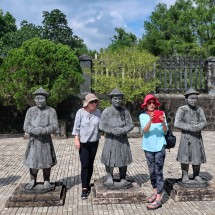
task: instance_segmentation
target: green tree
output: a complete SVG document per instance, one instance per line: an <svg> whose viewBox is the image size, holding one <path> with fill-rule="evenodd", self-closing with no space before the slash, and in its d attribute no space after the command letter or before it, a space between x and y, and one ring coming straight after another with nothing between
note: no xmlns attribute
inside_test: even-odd
<svg viewBox="0 0 215 215"><path fill-rule="evenodd" d="M89 56L93 59L96 57L94 56L97 56L99 52L95 50L89 50L85 53L82 54L87 54Z"/></svg>
<svg viewBox="0 0 215 215"><path fill-rule="evenodd" d="M141 41L140 46L145 49L146 49L155 55L161 55L165 54L169 55L176 54L204 55L205 56L211 55L213 50L215 39L215 4L213 0L177 0L175 4L168 9L166 4L158 4L155 9L150 18L150 21L145 21L144 25L146 32Z"/></svg>
<svg viewBox="0 0 215 215"><path fill-rule="evenodd" d="M74 36L72 29L68 25L66 17L60 10L57 9L50 12L46 11L43 12L43 26L37 26L32 23L28 23L25 19L20 24L20 29L17 30L15 23L15 19L8 12L4 15L1 9L0 12L0 55L5 56L11 49L20 47L23 42L36 37L36 38L47 39L52 41L56 43L61 43L68 46L75 51L76 55L79 56L83 54L91 54L92 52L88 50L82 39L75 35Z"/></svg>
<svg viewBox="0 0 215 215"><path fill-rule="evenodd" d="M138 41L136 36L135 35L131 33L127 33L123 28L115 28L114 30L116 31L116 35L114 35L111 39L111 43L108 48L114 50L112 51L123 48L124 47L131 47L135 45L137 45Z"/></svg>
<svg viewBox="0 0 215 215"><path fill-rule="evenodd" d="M16 21L14 17L8 12L5 13L5 15L1 9L0 10L0 66L3 61L3 58L4 54L2 50L3 49L2 44L3 44L2 39L6 34L12 33L16 31L17 29L15 22Z"/></svg>
<svg viewBox="0 0 215 215"><path fill-rule="evenodd" d="M37 38L32 39L24 42L20 48L14 49L9 52L2 65L0 72L0 94L3 99L5 105L14 105L21 110L26 108L33 91L34 91L41 86L45 88L51 94L49 98L49 104L55 106L58 104L70 95L78 92L79 86L83 80L81 70L78 59L72 50L68 46L60 44L56 44L50 41Z"/></svg>
<svg viewBox="0 0 215 215"><path fill-rule="evenodd" d="M213 0L195 0L194 2L196 3L197 7L195 8L196 12L195 14L196 18L194 25L196 26L196 30L197 40L198 41L200 45L205 51L207 57L210 56L215 56L215 1Z"/></svg>
<svg viewBox="0 0 215 215"><path fill-rule="evenodd" d="M43 12L43 18L44 18L42 22L43 24L43 37L44 39L48 39L55 42L60 43L67 45L77 52L77 56L87 52L87 48L82 39L75 35L73 35L73 31L68 25L67 18L66 20L66 15L61 12L60 10L56 9L50 12L46 11Z"/></svg>
<svg viewBox="0 0 215 215"><path fill-rule="evenodd" d="M36 37L38 38L42 38L42 27L40 26L35 26L34 24L30 23L29 23L25 20L23 20L20 25L21 26L20 29L19 29L15 31L6 33L0 40L0 46L1 54L6 55L12 49L17 48L21 46L23 42Z"/></svg>
<svg viewBox="0 0 215 215"><path fill-rule="evenodd" d="M0 10L0 38L2 38L5 34L9 32L13 32L17 30L17 28L15 22L16 21L14 17L8 12L7 12L4 14L1 8Z"/></svg>
<svg viewBox="0 0 215 215"><path fill-rule="evenodd" d="M125 47L114 51L107 49L98 55L98 59L94 61L94 74L92 75L93 81L93 88L96 92L101 94L105 94L109 92L116 87L123 91L125 94L125 103L133 102L142 99L142 96L147 93L155 90L155 86L157 82L152 73L153 67L155 62L157 58L146 52L140 51L135 47ZM102 107L106 107L107 103L102 103Z"/></svg>

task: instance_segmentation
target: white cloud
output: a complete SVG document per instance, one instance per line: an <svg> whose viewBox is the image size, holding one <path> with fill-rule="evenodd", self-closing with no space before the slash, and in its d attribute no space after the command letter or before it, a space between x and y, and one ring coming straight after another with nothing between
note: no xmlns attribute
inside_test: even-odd
<svg viewBox="0 0 215 215"><path fill-rule="evenodd" d="M112 11L111 13L110 11L110 16L112 19L112 21L111 21L114 27L115 26L122 26L126 27L126 24L123 16L116 11Z"/></svg>
<svg viewBox="0 0 215 215"><path fill-rule="evenodd" d="M17 26L23 19L40 26L43 19L42 14L43 11L50 11L54 9L59 9L67 16L68 24L73 30L74 34L82 38L89 48L98 50L105 47L110 43L110 39L115 33L113 28L119 27L123 27L127 32L131 32L140 38L145 30L143 29L144 21L147 20L151 13L155 8L156 4L161 3L166 3L168 6L175 3L176 0L104 0L18 0L0 0L0 8L2 8L4 13L8 11L17 19Z"/></svg>
<svg viewBox="0 0 215 215"><path fill-rule="evenodd" d="M156 6L158 3L162 3L167 5L168 7L172 5L177 1L175 0L156 0Z"/></svg>

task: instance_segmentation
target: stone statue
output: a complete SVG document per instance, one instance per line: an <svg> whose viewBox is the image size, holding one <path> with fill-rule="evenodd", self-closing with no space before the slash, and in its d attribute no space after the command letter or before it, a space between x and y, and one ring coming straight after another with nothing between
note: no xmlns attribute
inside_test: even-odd
<svg viewBox="0 0 215 215"><path fill-rule="evenodd" d="M24 165L30 169L30 179L31 179L30 183L26 185L26 189L32 189L36 184L37 174L40 168L43 170L44 184L44 188L51 188L50 179L51 167L57 164L56 156L51 137L51 134L55 133L59 133L58 121L56 112L53 108L46 106L46 102L48 94L43 88L39 88L32 94L36 97L34 99L36 106L29 108L26 114L24 124L24 131L30 135L29 142L25 154Z"/></svg>
<svg viewBox="0 0 215 215"><path fill-rule="evenodd" d="M132 161L132 157L130 147L128 140L127 133L132 130L134 126L132 122L132 119L127 109L122 106L123 98L124 94L117 89L114 89L109 95L111 100L112 106L105 108L101 116L99 127L100 130L105 132L105 142L104 147L102 152L101 161L105 166L107 174L107 180L103 183L107 186L114 186L113 171L114 167L119 167L120 182L118 184L119 187L127 186L131 183L126 180L127 167Z"/></svg>
<svg viewBox="0 0 215 215"><path fill-rule="evenodd" d="M199 176L200 170L200 165L206 162L206 158L205 153L201 131L203 129L206 127L206 118L204 112L202 108L196 105L198 100L199 93L191 88L186 91L184 95L187 102L187 105L182 106L178 108L175 119L174 126L181 129L181 138L179 147L178 151L177 160L181 163L182 177L182 182L187 183L189 182L188 171L190 163L193 168L193 179L197 182L202 183L205 181Z"/></svg>

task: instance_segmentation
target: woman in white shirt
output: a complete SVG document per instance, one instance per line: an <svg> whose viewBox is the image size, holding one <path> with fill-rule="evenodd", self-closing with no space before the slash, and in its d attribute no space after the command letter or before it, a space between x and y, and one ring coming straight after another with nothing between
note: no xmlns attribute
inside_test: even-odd
<svg viewBox="0 0 215 215"><path fill-rule="evenodd" d="M97 108L99 100L94 94L90 93L90 94L86 95L85 99L83 103L83 108L79 109L76 114L75 119L74 125L72 133L75 137L74 141L75 147L79 150L79 154L81 163L81 171L82 189L82 193L81 198L86 200L91 189L90 186L90 181L92 176L93 170L93 165L95 158L97 150L100 137L99 128L99 124L101 113Z"/></svg>

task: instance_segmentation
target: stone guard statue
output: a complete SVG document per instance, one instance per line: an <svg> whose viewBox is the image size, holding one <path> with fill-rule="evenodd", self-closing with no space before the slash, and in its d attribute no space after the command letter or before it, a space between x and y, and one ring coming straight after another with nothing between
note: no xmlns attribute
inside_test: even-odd
<svg viewBox="0 0 215 215"><path fill-rule="evenodd" d="M51 188L50 179L51 167L57 164L56 156L54 148L51 137L51 134L55 133L59 133L58 121L56 112L53 108L46 106L46 101L48 96L48 92L47 92L42 88L40 88L33 93L34 97L35 96L34 100L36 104L36 106L29 108L26 114L24 124L24 131L30 135L30 137L26 151L24 161L24 165L29 168L30 172L30 179L31 179L30 183L26 185L26 189L32 189L36 184L37 176L39 169L43 169L44 183L44 188Z"/></svg>
<svg viewBox="0 0 215 215"><path fill-rule="evenodd" d="M200 170L200 165L206 162L206 158L205 153L201 131L203 129L206 127L206 118L204 112L202 108L196 105L198 100L198 92L191 88L187 91L186 91L184 95L187 102L187 105L182 106L178 108L175 119L174 126L181 129L181 138L179 147L178 151L177 160L181 163L182 177L182 182L187 183L189 182L188 172L189 168L189 164L191 164L193 168L193 177L196 182L202 183L205 181L199 176Z"/></svg>
<svg viewBox="0 0 215 215"><path fill-rule="evenodd" d="M113 175L113 171L114 167L119 167L120 182L118 184L119 187L127 186L132 183L126 181L126 177L127 167L132 161L132 157L130 147L128 140L127 133L132 130L134 126L130 114L126 108L122 107L123 98L124 94L117 89L115 89L109 94L111 101L112 105L104 109L102 113L100 122L99 127L100 130L105 132L105 142L104 147L102 152L101 161L105 166L107 174L107 178L104 184L109 187L114 185Z"/></svg>

